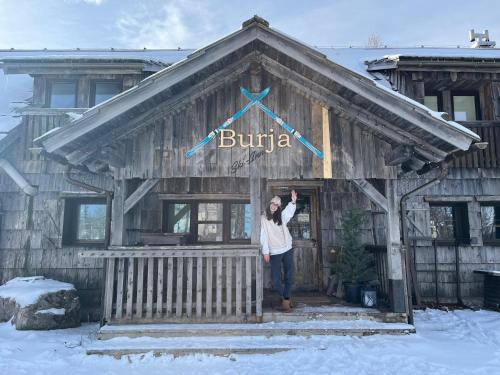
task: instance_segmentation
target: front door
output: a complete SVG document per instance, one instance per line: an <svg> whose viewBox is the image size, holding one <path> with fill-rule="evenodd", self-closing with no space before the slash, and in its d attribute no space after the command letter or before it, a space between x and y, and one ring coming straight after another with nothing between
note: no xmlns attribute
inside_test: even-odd
<svg viewBox="0 0 500 375"><path fill-rule="evenodd" d="M282 200L282 208L285 208L288 203L291 200L290 193L293 188L298 193L296 211L293 217L288 224L288 228L292 236L293 240L295 272L295 283L294 290L299 291L307 291L320 290L322 285L320 269L321 271L320 240L318 232L320 227L319 222L319 208L318 197L319 199L318 189L314 187L310 188L297 187L291 186L277 186L271 187L272 196L276 195L280 196ZM271 284L267 283L266 287L270 288Z"/></svg>

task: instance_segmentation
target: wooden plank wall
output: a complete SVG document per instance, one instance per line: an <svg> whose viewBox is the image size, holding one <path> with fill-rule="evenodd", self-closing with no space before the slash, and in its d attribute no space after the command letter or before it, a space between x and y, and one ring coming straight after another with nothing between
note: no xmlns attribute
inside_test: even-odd
<svg viewBox="0 0 500 375"><path fill-rule="evenodd" d="M189 102L183 103L175 110L142 129L127 142L126 165L119 177L125 178L215 177L248 177L250 173L248 162L255 151L258 156L253 163L257 163L263 178L322 178L323 168L314 168L313 159L317 157L292 136L290 140L291 147L277 148L278 134L288 134L255 106L228 128L245 135L244 142L248 144L247 133L253 134L255 147L257 143L257 133L268 133L273 131L276 145L273 153L266 153L262 147L243 148L238 145L231 148L218 148L218 137L190 158L186 158L185 153L249 101L240 94L240 87L249 87L248 75L242 74L213 91L194 98ZM384 165L384 156L390 149L390 145L350 121L330 114L330 130L333 178L394 178L396 169ZM270 94L261 101L310 141L318 140L318 133L313 131L313 106L318 103L303 95L293 86L263 70L260 87L270 87ZM236 169L232 168L239 160L243 167ZM250 123L253 117L258 123ZM322 142L317 147L322 148Z"/></svg>
<svg viewBox="0 0 500 375"><path fill-rule="evenodd" d="M500 246L483 245L479 223L475 223L470 219L480 215L480 206L475 197L487 196L500 197L500 169L478 169L452 168L449 173L447 179L410 199L407 206L409 211L409 236L421 238L416 241L415 262L418 284L424 301L435 301L434 249L430 238L431 234L430 225L429 204L425 199L449 199L457 201L473 200L467 203L470 227L471 245L460 245L459 250L461 294L464 301L470 300L476 302L481 299L483 290L482 275L472 274L475 269L500 269ZM440 302L457 302L455 246L437 246L438 272L438 290ZM433 176L431 172L429 177L423 178L413 178L400 180L398 188L400 195L417 187L429 180Z"/></svg>
<svg viewBox="0 0 500 375"><path fill-rule="evenodd" d="M84 190L66 182L63 176L64 167L53 161L42 158L35 153L29 152L25 147L31 147L32 138L40 134L44 130L66 120L64 115L60 118L38 115L26 117L23 123L25 130L20 143L24 147L12 147L5 156L32 185L37 186L39 193L33 197L26 196L4 172L0 173L0 208L2 217L0 231L0 284L18 276L26 276L41 275L74 284L78 291L82 305L82 319L97 320L100 316L100 303L103 273L102 260L79 258L77 253L86 247L62 246L62 230L64 207L64 199L59 196L61 192L80 192ZM110 189L112 188L112 182L108 177L92 175L79 175L73 172L73 176L88 183Z"/></svg>

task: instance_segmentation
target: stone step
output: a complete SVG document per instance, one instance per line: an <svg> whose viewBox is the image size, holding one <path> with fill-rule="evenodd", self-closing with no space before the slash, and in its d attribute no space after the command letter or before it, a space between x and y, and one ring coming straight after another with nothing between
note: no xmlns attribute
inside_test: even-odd
<svg viewBox="0 0 500 375"><path fill-rule="evenodd" d="M365 336L378 334L401 335L415 333L414 326L403 323L385 323L368 320L312 320L305 322L281 322L234 324L142 324L120 325L106 325L101 328L98 334L98 339L105 340L120 337L127 337L131 338L146 337L166 338L171 337L216 337L239 336L304 336L327 335L356 336Z"/></svg>

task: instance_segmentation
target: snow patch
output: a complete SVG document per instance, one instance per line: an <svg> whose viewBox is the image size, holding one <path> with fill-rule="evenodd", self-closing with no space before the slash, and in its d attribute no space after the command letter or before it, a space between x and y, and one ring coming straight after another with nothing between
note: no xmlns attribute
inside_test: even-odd
<svg viewBox="0 0 500 375"><path fill-rule="evenodd" d="M34 313L37 315L49 314L52 315L65 315L65 308L49 308L51 309L38 310Z"/></svg>
<svg viewBox="0 0 500 375"><path fill-rule="evenodd" d="M50 279L47 279L42 276L36 276L32 277L17 277L0 286L0 297L14 299L22 308L36 303L41 296L48 293L52 293L63 290L75 290L74 285Z"/></svg>

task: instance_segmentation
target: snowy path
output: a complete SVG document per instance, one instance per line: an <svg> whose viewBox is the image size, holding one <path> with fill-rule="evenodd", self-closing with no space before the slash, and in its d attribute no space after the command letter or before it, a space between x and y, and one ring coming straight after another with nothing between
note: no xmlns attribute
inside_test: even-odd
<svg viewBox="0 0 500 375"><path fill-rule="evenodd" d="M15 331L9 323L0 323L0 374L96 375L113 374L264 374L378 374L500 374L500 312L460 310L448 313L436 310L416 311L416 322L417 334L406 336L340 337L336 336L251 338L253 345L270 346L274 345L300 347L301 349L270 355L233 355L227 358L199 355L175 358L168 356L154 358L152 354L136 355L117 360L111 357L87 356L84 348L95 344L93 338L98 328L96 324L87 324L80 328L47 332ZM224 343L229 338L188 338L182 343L198 347L203 343ZM173 339L149 339L149 344L167 342L171 343ZM133 345L135 340L119 338Z"/></svg>

